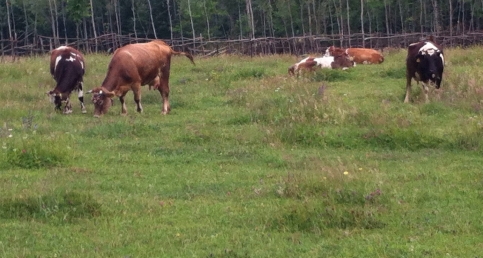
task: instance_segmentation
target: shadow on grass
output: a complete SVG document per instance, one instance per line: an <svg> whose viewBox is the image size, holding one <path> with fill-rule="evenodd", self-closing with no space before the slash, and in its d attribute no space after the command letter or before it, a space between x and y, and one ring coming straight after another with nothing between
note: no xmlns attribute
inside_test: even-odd
<svg viewBox="0 0 483 258"><path fill-rule="evenodd" d="M381 215L387 208L389 201L379 188L373 190L368 193L364 193L364 185L357 181L352 182L348 181L343 178L317 179L316 177L303 174L289 174L278 187L275 192L280 198L293 199L288 205L282 206L278 212L268 220L268 224L272 229L285 231L296 232L300 231L313 233L322 232L326 229L332 228L341 229L363 228L364 229L376 229L385 227L386 223L380 219Z"/></svg>
<svg viewBox="0 0 483 258"><path fill-rule="evenodd" d="M68 192L50 193L50 194L37 197L0 199L0 218L9 219L37 220L45 222L63 222L72 223L79 219L91 218L99 216L101 213L101 205L91 196L92 195L69 191Z"/></svg>

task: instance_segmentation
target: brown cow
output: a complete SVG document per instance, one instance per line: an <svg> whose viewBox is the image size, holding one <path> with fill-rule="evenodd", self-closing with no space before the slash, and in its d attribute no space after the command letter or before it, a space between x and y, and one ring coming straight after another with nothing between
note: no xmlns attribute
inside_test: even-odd
<svg viewBox="0 0 483 258"><path fill-rule="evenodd" d="M373 49L363 48L350 48L344 49L331 46L327 48L325 56L335 56L339 55L346 54L353 58L353 61L359 64L379 64L383 62L384 58L382 54L378 51Z"/></svg>
<svg viewBox="0 0 483 258"><path fill-rule="evenodd" d="M315 67L317 66L317 62L315 60L314 62L314 57L310 57L310 56L293 65L288 68L288 73L293 76L297 74L298 75L302 72L311 72L315 71Z"/></svg>
<svg viewBox="0 0 483 258"><path fill-rule="evenodd" d="M136 103L138 112L142 112L141 99L141 86L149 84L159 91L163 100L162 114L166 114L170 112L169 95L169 87L170 65L172 55L184 55L194 64L192 55L188 53L175 51L163 41L159 40L155 40L148 43L140 43L127 45L116 50L110 62L106 76L101 86L93 89L87 93L93 93L92 100L95 107L94 117L98 117L106 113L112 104L111 98L118 96L122 105L122 110L121 114L127 114L127 111L124 98L128 91L132 90L134 94L134 99Z"/></svg>
<svg viewBox="0 0 483 258"><path fill-rule="evenodd" d="M85 63L84 58L81 52L69 46L62 46L52 50L50 58L50 72L56 82L56 87L46 94L51 97L51 102L55 104L55 109L60 111L63 101L65 105L63 113L68 114L72 113L72 107L70 101L70 95L72 91L78 91L78 96L81 106L81 112L86 114L83 95L83 78L85 71Z"/></svg>

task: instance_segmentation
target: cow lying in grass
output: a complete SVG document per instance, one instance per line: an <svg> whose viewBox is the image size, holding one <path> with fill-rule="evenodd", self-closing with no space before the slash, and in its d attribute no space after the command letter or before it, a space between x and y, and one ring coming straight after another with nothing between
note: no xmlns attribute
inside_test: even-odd
<svg viewBox="0 0 483 258"><path fill-rule="evenodd" d="M346 53L338 56L325 56L316 58L310 56L304 59L288 68L289 75L298 75L302 72L313 72L316 68L339 69L344 70L356 65L355 64Z"/></svg>
<svg viewBox="0 0 483 258"><path fill-rule="evenodd" d="M373 49L365 48L350 48L344 49L331 46L327 48L325 56L336 56L346 54L353 58L353 62L360 64L379 64L383 62L384 58L382 54L378 51Z"/></svg>
<svg viewBox="0 0 483 258"><path fill-rule="evenodd" d="M170 110L169 97L169 81L171 57L174 55L184 55L194 64L192 55L188 53L175 51L163 41L159 40L155 40L148 43L140 43L127 45L116 50L110 62L106 76L101 86L93 89L87 93L93 93L92 100L95 107L94 116L99 117L106 113L112 104L111 98L118 96L122 106L121 114L127 114L127 110L124 98L128 91L132 90L134 94L134 99L136 103L138 112L142 112L141 97L141 85L150 85L159 91L163 100L162 114L168 114Z"/></svg>
<svg viewBox="0 0 483 258"><path fill-rule="evenodd" d="M50 96L51 102L55 104L55 109L60 111L61 109L62 103L65 103L63 113L68 114L72 113L72 107L70 101L70 94L74 91L78 91L78 96L81 106L81 112L86 113L83 96L83 76L85 72L85 62L82 53L72 47L62 46L52 50L50 58L50 72L56 82L56 87L46 94Z"/></svg>

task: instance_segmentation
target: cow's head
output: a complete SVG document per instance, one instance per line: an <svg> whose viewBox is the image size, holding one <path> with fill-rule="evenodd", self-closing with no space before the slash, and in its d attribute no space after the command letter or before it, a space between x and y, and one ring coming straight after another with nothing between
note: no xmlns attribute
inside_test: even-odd
<svg viewBox="0 0 483 258"><path fill-rule="evenodd" d="M293 65L289 67L288 70L288 74L294 76L295 74L295 69L296 65Z"/></svg>
<svg viewBox="0 0 483 258"><path fill-rule="evenodd" d="M64 94L64 95L54 90L47 92L46 95L50 97L50 102L54 104L57 111L61 109L62 101L65 101L67 97L67 94Z"/></svg>
<svg viewBox="0 0 483 258"><path fill-rule="evenodd" d="M325 55L323 56L331 56L333 54L335 47L333 46L331 46L327 48L325 52Z"/></svg>
<svg viewBox="0 0 483 258"><path fill-rule="evenodd" d="M356 64L353 60L353 57L352 57L345 53L333 57L335 58L334 59L334 61L331 65L333 69L336 69L341 68L344 70L350 67L356 66Z"/></svg>
<svg viewBox="0 0 483 258"><path fill-rule="evenodd" d="M93 95L91 99L94 105L94 117L99 117L106 113L111 106L112 104L112 99L115 95L114 93L107 90L101 87L98 87L86 92Z"/></svg>
<svg viewBox="0 0 483 258"><path fill-rule="evenodd" d="M436 88L439 89L441 83L444 66L444 57L442 51L435 46L431 43L426 43L419 51L416 57L416 61L419 65L423 72L422 77L423 81L430 81L434 83Z"/></svg>

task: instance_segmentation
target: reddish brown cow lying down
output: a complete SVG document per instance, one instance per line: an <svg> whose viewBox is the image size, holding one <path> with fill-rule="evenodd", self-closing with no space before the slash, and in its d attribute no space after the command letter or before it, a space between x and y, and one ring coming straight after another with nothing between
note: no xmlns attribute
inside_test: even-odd
<svg viewBox="0 0 483 258"><path fill-rule="evenodd" d="M101 86L91 90L87 93L93 93L92 100L95 107L94 116L98 117L106 113L112 104L111 98L118 96L122 105L122 114L127 114L127 111L124 98L128 91L132 90L134 94L134 99L136 103L138 112L142 112L141 99L141 85L147 85L154 86L154 89L158 89L163 100L162 114L166 114L170 112L169 97L169 87L170 65L172 55L185 55L194 64L192 55L188 53L175 51L163 41L159 40L155 40L148 43L140 43L127 45L116 50L109 64L107 74Z"/></svg>
<svg viewBox="0 0 483 258"><path fill-rule="evenodd" d="M373 49L365 48L349 48L345 49L332 46L327 48L325 56L335 56L339 55L346 54L353 58L353 61L359 64L379 64L383 62L384 58L382 54L378 51Z"/></svg>

